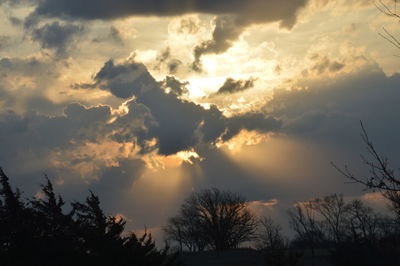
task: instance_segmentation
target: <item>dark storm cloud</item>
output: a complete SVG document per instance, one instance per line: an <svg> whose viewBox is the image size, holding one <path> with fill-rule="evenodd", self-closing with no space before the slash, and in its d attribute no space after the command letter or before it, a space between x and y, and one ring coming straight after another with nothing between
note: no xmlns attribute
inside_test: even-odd
<svg viewBox="0 0 400 266"><path fill-rule="evenodd" d="M201 60L202 55L215 53L218 54L224 52L230 48L234 42L248 26L255 24L276 22L280 22L280 27L290 29L296 24L298 11L307 4L307 0L285 1L278 1L272 0L270 1L258 1L252 5L244 2L244 8L242 12L235 13L227 15L225 14L219 15L215 18L214 23L215 24L212 39L204 41L194 48L194 61L192 65L193 70L198 71L202 71Z"/></svg>
<svg viewBox="0 0 400 266"><path fill-rule="evenodd" d="M45 0L41 1L37 1L38 5L35 12L40 15L52 17L67 17L85 19L111 19L137 15L176 16L191 13L226 14L238 14L240 22L245 23L252 21L258 21L262 22L269 21L282 21L283 25L289 27L293 25L295 20L294 15L298 8L304 6L305 0L282 1L274 0L251 0L247 1L237 0L151 0L147 1L135 0L88 0L84 1L76 0Z"/></svg>
<svg viewBox="0 0 400 266"><path fill-rule="evenodd" d="M262 132L267 132L279 128L280 122L272 118L266 117L260 114L249 114L242 116L227 118L216 107L212 107L208 110L192 102L182 100L177 97L184 88L176 80L169 77L164 82L164 86L169 86L173 93L166 93L160 86L161 84L155 81L144 65L140 63L133 62L115 65L112 61L107 61L103 67L94 77L95 85L104 90L108 90L116 96L127 99L135 96L135 100L146 107L155 121L156 125L150 127L146 135L147 140L154 138L158 139L158 148L160 154L168 155L193 148L199 143L203 141L210 143L216 142L220 136L225 140L228 140L240 132L241 129L256 130Z"/></svg>
<svg viewBox="0 0 400 266"><path fill-rule="evenodd" d="M163 16L174 16L195 13L204 13L217 15L215 22L215 26L211 41L207 40L195 47L194 52L195 59L193 65L193 69L197 71L201 71L201 57L204 54L225 52L247 27L254 24L278 22L282 28L291 29L296 23L299 10L307 4L308 0L251 0L247 1L237 0L155 0L148 1L136 0L88 0L84 1L78 0L44 0L37 2L37 6L35 10L27 19L26 24L34 24L38 17L55 17L67 19L115 19L130 16L146 16L150 15ZM195 25L189 21L182 27L191 33L196 31Z"/></svg>
<svg viewBox="0 0 400 266"><path fill-rule="evenodd" d="M33 113L22 116L12 112L1 113L0 119L1 131L1 135L0 139L2 148L10 152L24 150L25 147L35 147L35 150L62 149L69 147L74 143L77 145L87 141L96 142L102 135L105 130L106 123L111 117L111 111L109 107L103 106L88 108L76 103L66 106L63 116L50 117Z"/></svg>
<svg viewBox="0 0 400 266"><path fill-rule="evenodd" d="M102 205L108 213L113 214L117 212L129 213L130 209L129 191L134 181L139 178L145 167L145 163L140 159L118 157L112 158L114 162L112 166L88 151L85 156L78 154L67 155L87 143L105 141L105 136L112 127L107 128L107 123L111 116L110 109L104 106L86 108L78 104L71 104L66 107L64 116L57 116L51 117L34 114L27 116L21 116L11 112L4 112L0 114L0 165L6 169L10 176L13 184L24 190L24 197L34 196L38 191L39 185L45 181L43 172L47 174L53 181L57 191L62 193L66 200L79 200L87 196L89 189L101 196ZM85 164L94 170L82 174L77 168L80 164Z"/></svg>
<svg viewBox="0 0 400 266"><path fill-rule="evenodd" d="M254 85L255 79L252 78L247 80L235 80L229 77L219 89L216 93L217 94L232 94L238 92L244 91L253 87Z"/></svg>
<svg viewBox="0 0 400 266"><path fill-rule="evenodd" d="M33 113L22 116L10 111L0 113L0 165L10 170L10 177L16 177L17 185L21 186L28 194L33 195L38 189L38 184L43 181L43 173L47 174L54 180L61 180L61 189L66 196L73 199L82 198L82 195L87 195L87 190L92 189L107 199L107 207L111 206L115 207L119 194L126 190L133 181L139 177L144 167L143 161L139 159L127 158L116 154L113 165L109 165L95 154L88 151L82 154L75 152L89 143L96 143L100 145L107 141L107 137L119 124L108 123L112 117L110 106L86 107L76 103L67 105L63 115L50 117ZM83 177L76 168L79 164L85 163L90 167L94 168ZM132 125L135 121L135 117L131 114L131 121L128 120Z"/></svg>
<svg viewBox="0 0 400 266"><path fill-rule="evenodd" d="M153 78L144 65L140 63L126 63L117 65L116 66L112 60L106 62L99 72L94 77L95 85L104 90L108 90L114 95L120 98L127 99L135 95L141 95L147 91L153 91L159 88L157 81Z"/></svg>
<svg viewBox="0 0 400 266"><path fill-rule="evenodd" d="M98 145L94 151L86 150L91 144L102 145L111 141L122 144L133 143L141 148L141 153L147 153L158 149L160 154L166 155L193 148L197 150L199 145L207 145L211 147L222 137L227 140L243 129L267 132L279 128L280 121L257 114L227 118L215 106L205 109L199 105L178 98L185 84L171 76L162 83L155 81L143 64L133 62L121 64L115 64L109 60L94 77L94 83L91 87L99 87L126 99L134 97L126 103L129 111L125 114L115 115L109 106L100 106L86 107L77 103L67 104L62 115L50 116L42 115L32 112L20 115L10 111L0 111L0 165L6 167L15 184L24 189L28 195L35 195L44 172L55 180L57 189L68 199L80 199L87 194L87 189L91 189L101 196L108 211L125 213L132 217L135 213L130 202L133 198L129 187L140 177L145 168L145 164L141 159L127 158L117 154L112 164L101 158L102 154L96 153ZM18 65L10 59L3 59L0 63L4 69L17 69ZM167 94L162 87L167 85L172 90ZM158 141L156 146L150 143L154 138ZM80 172L83 164L88 171ZM241 176L247 176L242 171ZM235 162L230 162L230 167Z"/></svg>
<svg viewBox="0 0 400 266"><path fill-rule="evenodd" d="M225 51L232 46L233 42L237 39L243 30L243 28L235 24L236 17L230 16L219 16L214 20L215 28L211 40L204 41L199 45L194 48L194 55L195 59L192 66L195 71L201 71L201 63L200 59L203 54L217 53L221 53Z"/></svg>
<svg viewBox="0 0 400 266"><path fill-rule="evenodd" d="M391 154L397 153L392 147L397 147L400 141L398 137L400 133L400 128L397 123L400 106L397 101L400 97L400 75L396 74L390 77L386 76L378 66L371 65L356 73L342 74L335 79L327 81L321 80L314 82L301 81L301 86L305 86L309 89L285 91L277 91L271 101L267 104L267 108L271 114L284 120L283 130L296 137L311 140L335 147L353 147L362 142L359 138L359 121L362 120L367 126L371 134L378 143L382 145L382 149ZM400 157L399 153L395 156Z"/></svg>
<svg viewBox="0 0 400 266"><path fill-rule="evenodd" d="M52 22L54 23L44 25L44 26L32 30L32 40L39 42L42 48L54 50L58 56L66 56L67 52L73 45L74 38L79 35L83 33L83 26L80 26L72 24L62 24L58 22Z"/></svg>

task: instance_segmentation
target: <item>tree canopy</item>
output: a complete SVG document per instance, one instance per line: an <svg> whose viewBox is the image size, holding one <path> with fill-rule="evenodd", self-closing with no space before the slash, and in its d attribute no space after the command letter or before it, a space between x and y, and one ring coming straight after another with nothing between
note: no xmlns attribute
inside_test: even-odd
<svg viewBox="0 0 400 266"><path fill-rule="evenodd" d="M107 216L101 208L99 199L92 191L84 202L73 202L69 212L65 212L64 208L66 204L62 197L54 192L53 185L46 176L46 182L41 188L42 196L27 200L21 199L21 194L17 189L13 190L5 173L0 167L0 257L1 265L108 265L169 266L181 265L179 257L175 254L170 254L167 248L161 250L157 249L151 235L146 232L141 238L132 233L125 232L125 220L112 216Z"/></svg>
<svg viewBox="0 0 400 266"><path fill-rule="evenodd" d="M253 239L255 235L256 225L257 224L254 216L247 207L246 201L244 197L238 194L228 191L224 191L214 188L212 189L205 189L191 194L182 205L178 214L170 219L165 231L169 239L177 241L181 247L184 246L190 250L202 250L206 249L217 250L224 250L238 247L242 243Z"/></svg>

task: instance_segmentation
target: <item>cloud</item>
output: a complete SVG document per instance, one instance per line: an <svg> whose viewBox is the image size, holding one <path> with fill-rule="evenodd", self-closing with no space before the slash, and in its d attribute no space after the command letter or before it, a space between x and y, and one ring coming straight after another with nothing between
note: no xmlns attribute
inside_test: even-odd
<svg viewBox="0 0 400 266"><path fill-rule="evenodd" d="M235 0L154 0L150 1L134 0L120 0L116 1L106 0L88 0L83 2L78 0L45 0L37 2L36 10L27 18L26 24L32 24L39 17L51 17L88 20L99 19L105 20L121 18L131 16L147 16L151 15L160 16L176 16L194 13L199 13L212 14L216 15L214 22L215 26L211 40L207 40L195 47L194 52L195 59L193 63L193 69L197 71L201 70L201 57L203 54L216 53L221 53L227 50L232 44L248 26L255 24L277 22L283 28L291 29L296 23L299 10L307 5L308 0L251 0L247 1ZM194 33L198 30L198 26L190 20L185 20L180 30L190 33Z"/></svg>
<svg viewBox="0 0 400 266"><path fill-rule="evenodd" d="M94 85L104 90L108 90L116 96L121 98L128 99L134 96L136 102L145 106L157 124L150 127L146 136L146 140L150 140L154 138L158 140L158 150L160 154L167 155L174 154L180 151L189 150L203 141L210 143L215 143L221 136L224 140L228 140L243 129L254 130L265 132L279 128L280 122L272 118L263 115L259 113L249 114L227 118L214 106L207 110L201 106L188 101L177 98L184 88L169 76L164 82L164 86L170 87L172 93L167 93L161 88L162 84L158 83L151 75L143 64L135 62L127 62L115 65L113 61L108 61L94 77Z"/></svg>
<svg viewBox="0 0 400 266"><path fill-rule="evenodd" d="M254 85L255 79L251 78L247 80L235 80L231 78L227 78L225 82L219 89L216 93L217 95L222 94L232 94L238 92L244 91L253 87Z"/></svg>
<svg viewBox="0 0 400 266"><path fill-rule="evenodd" d="M277 90L272 99L265 105L272 116L279 118L284 122L282 130L295 137L334 147L342 147L352 150L356 142L361 145L359 134L359 121L362 120L366 125L371 137L389 154L398 158L398 155L393 147L393 143L398 143L398 135L400 128L395 122L396 116L400 111L399 106L395 101L400 95L398 88L400 81L400 75L386 76L380 67L374 64L364 66L361 70L348 73L344 72L334 77L324 77L313 81L301 80L293 87L301 87L305 89Z"/></svg>
<svg viewBox="0 0 400 266"><path fill-rule="evenodd" d="M238 13L219 14L214 21L214 30L211 39L202 42L194 48L194 61L192 65L193 70L198 71L202 71L201 60L202 55L215 53L216 54L224 52L230 48L234 42L248 26L255 24L279 22L281 28L291 29L296 23L299 10L307 4L308 0L284 1L276 1L272 0L268 1L255 1L249 4L244 2L243 10Z"/></svg>
<svg viewBox="0 0 400 266"><path fill-rule="evenodd" d="M162 82L161 86L169 91L169 92L174 94L178 96L181 96L188 93L188 90L186 86L190 83L188 82L183 82L177 79L173 76L166 76L166 77Z"/></svg>
<svg viewBox="0 0 400 266"><path fill-rule="evenodd" d="M89 142L94 143L100 143L104 138L104 133L107 129L107 122L111 116L111 112L110 108L103 106L86 108L78 104L71 104L66 107L64 115L50 117L32 112L25 115L19 115L11 111L4 111L0 113L0 125L2 129L0 133L0 145L2 148L0 154L0 165L17 171L19 175L30 174L37 173L39 177L44 171L49 174L66 173L65 179L70 173L72 178L80 175L73 168L73 160L77 159L76 155L73 151L78 148L84 146ZM25 165L20 169L19 165ZM93 177L88 175L89 178Z"/></svg>
<svg viewBox="0 0 400 266"><path fill-rule="evenodd" d="M201 63L200 59L203 54L217 53L221 53L225 51L232 46L232 44L239 36L243 30L243 28L235 24L236 17L231 16L219 16L215 18L214 23L215 24L214 29L211 40L204 41L199 45L194 48L194 57L195 59L192 65L193 70L197 71L201 71Z"/></svg>
<svg viewBox="0 0 400 266"><path fill-rule="evenodd" d="M203 145L198 149L198 153L203 160L197 159L194 164L185 163L183 166L187 175L191 177L192 181L192 188L199 189L213 187L228 189L249 196L249 200L263 199L267 195L273 195L276 187L267 185L267 183L261 180L257 180L253 174L242 167L227 154L222 150L210 145Z"/></svg>
<svg viewBox="0 0 400 266"><path fill-rule="evenodd" d="M79 26L74 24L66 23L68 24L62 24L56 21L50 24L47 24L41 27L32 30L32 40L39 42L42 48L47 49L54 50L58 56L63 57L67 56L67 51L69 51L73 45L74 39L77 36L83 33L83 26Z"/></svg>
<svg viewBox="0 0 400 266"><path fill-rule="evenodd" d="M191 17L185 17L187 18L183 18L180 20L178 28L176 30L178 34L195 34L199 32L201 27L200 24L199 19Z"/></svg>
<svg viewBox="0 0 400 266"><path fill-rule="evenodd" d="M83 184L89 184L103 193L106 197L110 197L130 185L139 176L145 165L141 157L151 154L170 155L183 151L196 150L203 145L215 146L216 142L228 140L244 129L265 133L280 128L280 122L270 117L257 113L231 117L226 117L215 105L207 109L194 103L180 99L185 83L169 76L162 82L156 82L144 65L136 62L128 62L117 64L108 60L93 78L95 83L87 85L92 89L97 88L109 91L116 96L127 100L118 112L107 105L92 106L88 107L78 103L67 104L61 114L45 115L32 111L19 114L6 107L0 112L0 147L0 165L14 170L20 181L34 190L36 179L29 179L28 173L39 176L44 172L55 177L61 185L70 190L68 195L82 195L83 191L77 187ZM42 63L33 59L27 62L14 59L1 59L0 68L6 76L14 70L27 75L36 75L36 71L43 74ZM113 181L117 182L114 186L123 185L108 195L105 190ZM37 98L37 104L41 104L42 98ZM1 96L6 91L0 88ZM165 90L166 86L170 90L168 94ZM18 168L22 163L25 168Z"/></svg>
<svg viewBox="0 0 400 266"><path fill-rule="evenodd" d="M182 64L182 62L181 61L177 59L172 57L170 47L168 47L163 51L162 51L160 55L156 58L156 64L155 69L160 70L162 65L167 65L167 67L169 74L176 74L179 68Z"/></svg>
<svg viewBox="0 0 400 266"><path fill-rule="evenodd" d="M209 0L186 0L182 1L176 0L154 0L145 2L140 0L120 0L116 1L106 0L88 0L84 2L77 0L45 0L38 2L35 12L40 15L51 17L67 17L83 19L112 19L130 16L150 15L165 16L175 16L192 13L225 14L238 14L242 22L251 21L282 20L282 24L286 26L293 25L294 21L293 16L294 11L300 6L304 5L306 1L302 0L286 1L270 0L266 1L262 0L252 0L245 2L238 0L219 0L215 1Z"/></svg>
<svg viewBox="0 0 400 266"><path fill-rule="evenodd" d="M58 113L62 111L63 106L59 106L48 99L46 95L47 90L51 87L53 81L59 77L60 68L58 64L54 64L51 60L44 60L38 57L16 58L11 58L5 57L0 59L0 77L2 78L2 82L0 85L0 109L5 110L13 110L20 113L35 111L46 113Z"/></svg>
<svg viewBox="0 0 400 266"><path fill-rule="evenodd" d="M11 140L15 138L15 141L7 142L2 143L2 147L8 147L10 151L14 145L16 150L20 150L19 145L23 148L27 141L32 142L32 144L43 149L53 149L70 147L86 141L97 142L106 126L106 122L111 118L111 112L110 108L106 106L102 106L87 108L77 103L67 105L64 111L64 116L49 117L44 115L33 114L25 116L21 116L11 112L2 113L1 121L2 127L2 140L6 139ZM21 142L20 136L27 139Z"/></svg>
<svg viewBox="0 0 400 266"><path fill-rule="evenodd" d="M110 26L110 27L109 31L107 35L101 36L98 37L93 39L92 42L100 42L111 41L115 43L115 44L122 45L124 44L124 39L120 31L114 26Z"/></svg>
<svg viewBox="0 0 400 266"><path fill-rule="evenodd" d="M8 18L10 23L11 23L11 25L15 26L19 26L23 24L23 22L20 18L13 16L11 16Z"/></svg>
<svg viewBox="0 0 400 266"><path fill-rule="evenodd" d="M23 189L25 198L36 194L39 189L39 183L44 182L43 173L47 174L52 180L57 189L68 200L79 200L86 196L90 189L101 196L102 204L108 212L121 210L126 211L130 210L129 205L129 192L133 182L140 177L145 167L145 163L139 158L130 157L129 145L120 144L111 140L107 137L114 128L109 122L112 115L108 106L86 107L79 104L70 104L65 107L64 115L50 117L33 113L29 115L22 116L12 112L0 112L0 144L2 148L0 152L0 165L8 171L14 185Z"/></svg>
<svg viewBox="0 0 400 266"><path fill-rule="evenodd" d="M120 44L123 44L123 37L122 37L120 32L116 27L112 26L111 25L110 30L109 37L116 42Z"/></svg>
<svg viewBox="0 0 400 266"><path fill-rule="evenodd" d="M1 50L7 47L8 45L9 47L10 38L9 36L5 35L0 35L0 50Z"/></svg>
<svg viewBox="0 0 400 266"><path fill-rule="evenodd" d="M147 193L148 183L136 188L146 166L142 156L157 151L163 156L184 150L195 150L200 158L182 164L184 179L176 197L180 200L189 190L213 186L240 192L256 202L263 211L269 204L268 199L275 198L279 199L276 209L282 210L282 218L287 202L296 198L316 196L309 189L310 185L319 187L318 193L327 193L340 188L330 184L344 184L340 177L336 179L334 169L327 170L333 147L356 150L354 145L358 140L358 119L364 119L372 135L381 138L380 144L389 145L393 151L399 146L390 142L397 138L400 129L394 122L399 111L397 101L400 78L398 74L391 77L386 76L378 66L369 66L359 72L341 73L333 78L326 78L316 81L301 81L301 85L308 88L302 90L276 91L268 106L269 117L261 113L251 113L230 117L225 117L215 105L207 109L179 98L182 82L176 79L169 78L177 87L168 93L164 90L166 85L155 80L143 64L131 61L120 63L109 61L94 76L92 88L97 87L127 100L125 112L119 113L105 105L87 107L77 103L67 105L62 115L48 116L32 113L21 115L3 110L0 114L0 164L11 170L10 176L18 176L18 185L30 194L35 192L43 171L52 176L67 199L76 199L86 195L89 188L100 194L107 211L123 213L141 226L144 220L159 224L172 213L173 205L164 198L151 201L151 197L144 199L132 193L133 188ZM265 153L256 153L249 148L248 153L236 158L222 148L217 148L214 143L228 140L243 130L255 131L263 133L278 131L288 136L305 141L300 150L285 150L283 146L274 146L269 142L257 147ZM11 59L4 59L0 64L5 69L25 69L27 74L36 69ZM162 179L175 178L173 174L159 171L154 185ZM245 161L245 157L263 165L262 171ZM318 141L321 153L314 153L315 146L309 144ZM169 210L160 212L154 211L159 203ZM152 191L164 191L164 187L160 186ZM142 154L136 153L140 146Z"/></svg>
<svg viewBox="0 0 400 266"><path fill-rule="evenodd" d="M312 56L311 60L313 61L313 65L310 67L310 71L314 72L318 75L322 74L326 72L330 72L332 73L337 72L341 70L345 67L345 64L337 61L332 61L326 56L321 56L317 54L313 56Z"/></svg>
<svg viewBox="0 0 400 266"><path fill-rule="evenodd" d="M16 185L24 189L27 195L35 195L43 172L52 177L58 189L68 199L79 199L87 194L87 189L91 189L100 195L107 211L121 212L133 218L137 209L132 210L132 186L142 175L146 168L144 159L157 151L162 157L182 151L197 150L204 155L217 154L204 162L204 168L209 162L215 167L218 163L211 158L224 158L227 163L226 174L238 173L239 168L218 150L214 144L235 135L242 129L254 130L267 133L280 127L280 122L260 114L250 114L238 117L227 117L215 106L206 109L201 106L179 98L185 84L172 77L167 77L164 82L156 82L144 65L136 62L127 62L119 64L108 61L94 77L92 88L96 87L110 92L127 100L124 105L125 112L119 112L106 105L88 107L78 103L67 104L62 114L49 116L31 112L22 115L5 109L0 112L0 147L0 165L10 169L10 176L16 177ZM16 60L4 59L1 63L5 69L17 69ZM164 219L167 214L154 214L153 209L139 212L160 219ZM245 172L240 171L240 176L234 180L241 180L241 187L247 183ZM208 169L214 178L218 176L219 169ZM164 89L165 85L172 89L168 94ZM208 146L210 151L206 151L199 146ZM248 192L255 186L247 184ZM192 157L193 163L199 159ZM35 69L28 68L27 73ZM19 66L27 68L26 64ZM139 200L143 204L150 204ZM144 219L148 221L147 215Z"/></svg>

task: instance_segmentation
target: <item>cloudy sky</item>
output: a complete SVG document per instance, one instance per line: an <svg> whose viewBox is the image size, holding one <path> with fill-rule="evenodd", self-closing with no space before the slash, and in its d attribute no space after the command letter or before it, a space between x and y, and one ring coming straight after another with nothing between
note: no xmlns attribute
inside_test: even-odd
<svg viewBox="0 0 400 266"><path fill-rule="evenodd" d="M37 194L45 172L53 180L57 189L68 199L82 199L90 189L99 194L108 213L126 217L130 229L157 228L165 224L167 217L175 213L183 199L193 191L210 187L232 190L245 195L256 212L283 216L286 208L295 202L338 192L349 198L362 197L372 202L380 200L355 185L350 184L331 166L331 162L341 165L349 164L356 173L366 173L361 166L359 154L366 151L359 136L361 119L379 151L389 157L395 167L400 160L399 116L400 112L400 51L379 35L399 33L399 21L382 14L371 0L119 0L0 0L0 165L27 197ZM394 4L389 0L385 4L391 8Z"/></svg>

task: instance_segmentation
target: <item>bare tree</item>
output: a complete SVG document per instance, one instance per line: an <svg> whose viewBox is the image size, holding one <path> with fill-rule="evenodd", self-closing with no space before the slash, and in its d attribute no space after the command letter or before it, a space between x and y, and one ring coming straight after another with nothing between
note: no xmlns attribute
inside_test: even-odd
<svg viewBox="0 0 400 266"><path fill-rule="evenodd" d="M311 206L310 202L302 202L296 204L293 208L289 209L288 213L291 225L296 234L296 241L307 245L310 247L313 257L315 256L315 250L323 241L325 237L324 236L321 224L316 217L316 213Z"/></svg>
<svg viewBox="0 0 400 266"><path fill-rule="evenodd" d="M257 238L257 247L260 249L264 249L273 250L280 249L285 247L285 240L282 234L282 227L278 224L275 223L271 217L264 217L262 218L261 218L259 223L260 231Z"/></svg>
<svg viewBox="0 0 400 266"><path fill-rule="evenodd" d="M400 178L396 173L394 169L390 166L388 158L385 157L379 154L369 137L365 128L362 122L360 122L361 126L361 137L367 149L367 155L361 155L362 161L367 167L369 170L369 176L358 176L351 171L346 164L342 169L332 162L332 164L341 174L356 183L362 184L368 189L375 191L379 191L391 202L393 211L400 217Z"/></svg>
<svg viewBox="0 0 400 266"><path fill-rule="evenodd" d="M397 20L400 20L400 16L397 5L398 0L392 0L393 4L391 5L388 4L381 0L377 1L374 1L375 5L380 12L389 17L393 18ZM385 39L390 43L396 47L398 49L400 49L400 40L396 37L388 30L384 27L382 28L383 32L378 34Z"/></svg>
<svg viewBox="0 0 400 266"><path fill-rule="evenodd" d="M179 213L170 222L165 230L173 239L183 244L189 249L193 246L200 250L199 244L210 249L217 250L224 250L238 247L241 243L254 239L256 228L256 219L247 207L245 198L238 194L227 191L221 191L214 188L212 189L207 189L192 193L190 197L186 199L182 205Z"/></svg>
<svg viewBox="0 0 400 266"><path fill-rule="evenodd" d="M205 249L207 242L202 231L200 226L198 223L197 215L194 210L185 209L187 210L181 210L181 213L178 215L169 219L167 224L164 228L164 232L167 240L178 242L181 252L185 246L190 252L197 251L202 251Z"/></svg>
<svg viewBox="0 0 400 266"><path fill-rule="evenodd" d="M383 219L383 217L374 212L372 208L367 206L360 200L353 200L348 206L347 210L349 215L347 225L350 235L352 243L363 244L375 244L383 233L383 229L382 226L386 226L385 222Z"/></svg>
<svg viewBox="0 0 400 266"><path fill-rule="evenodd" d="M343 199L343 195L339 194L333 194L321 198L317 198L309 202L311 209L315 211L319 215L321 219L322 225L326 235L326 237L335 243L339 243L343 241L345 237L346 226L345 221L348 207L346 205Z"/></svg>

